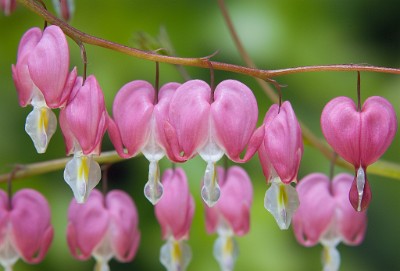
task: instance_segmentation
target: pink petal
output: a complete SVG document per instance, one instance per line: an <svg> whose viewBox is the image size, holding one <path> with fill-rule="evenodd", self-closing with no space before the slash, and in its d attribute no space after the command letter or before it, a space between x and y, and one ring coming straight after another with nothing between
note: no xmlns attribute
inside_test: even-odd
<svg viewBox="0 0 400 271"><path fill-rule="evenodd" d="M100 242L101 242L108 230L110 217L107 210L105 209L103 195L97 190L93 190L85 204L78 204L74 198L71 202L68 211L67 239L69 248L73 256L78 259L84 260L89 258L92 252Z"/></svg>
<svg viewBox="0 0 400 271"><path fill-rule="evenodd" d="M108 129L107 129L110 139L116 150L119 156L126 159L131 157L130 153L125 152L124 145L122 141L121 135L118 127L112 118L107 114L107 125ZM60 119L62 115L60 113Z"/></svg>
<svg viewBox="0 0 400 271"><path fill-rule="evenodd" d="M345 97L337 97L329 102L324 108L321 117L321 125L322 131L327 141L333 148L336 152L346 160L354 165L357 169L360 164L360 133L362 126L359 112L357 112L356 106L351 98Z"/></svg>
<svg viewBox="0 0 400 271"><path fill-rule="evenodd" d="M298 242L305 246L312 246L319 242L320 237L322 236L329 227L334 217L335 213L336 204L330 192L330 182L327 176L317 173L310 174L303 178L298 184L296 188L299 197L300 205L293 217L293 227L296 238Z"/></svg>
<svg viewBox="0 0 400 271"><path fill-rule="evenodd" d="M368 98L363 105L361 113L361 132L360 151L361 151L360 158L363 167L372 164L381 157L391 143L397 130L397 120L395 111L393 107L386 99L376 96Z"/></svg>
<svg viewBox="0 0 400 271"><path fill-rule="evenodd" d="M348 194L354 177L349 174L342 173L334 177L332 184L332 191L336 201L337 206L336 213L336 219L339 230L344 242L349 245L356 245L360 244L363 240L365 235L366 230L367 220L366 212L356 212L350 203L348 198Z"/></svg>
<svg viewBox="0 0 400 271"><path fill-rule="evenodd" d="M65 115L60 118L60 124L66 143L69 154L71 151L68 147L73 146L74 139L78 142L83 152L83 154L88 155L92 153L99 154L100 152L101 141L107 127L106 113L103 93L95 77L91 74L86 80L83 86L81 84L82 78L78 77L67 106L62 110Z"/></svg>
<svg viewBox="0 0 400 271"><path fill-rule="evenodd" d="M39 42L42 36L42 31L38 28L34 27L36 28L32 28L25 33L21 39L18 50L17 63L16 65L12 65L12 74L13 78L17 91L19 99L19 104L24 107L28 105L31 101L34 85L31 78L27 64L29 55L35 48Z"/></svg>
<svg viewBox="0 0 400 271"><path fill-rule="evenodd" d="M167 149L167 154L171 153L170 147L167 139L165 129L164 127L165 123L168 119L170 102L176 90L181 84L177 83L168 83L161 87L159 91L158 98L158 102L154 109L154 115L156 123L156 133L157 139L160 145Z"/></svg>
<svg viewBox="0 0 400 271"><path fill-rule="evenodd" d="M137 251L140 239L140 233L138 229L138 214L134 203L129 195L123 191L119 190L113 190L108 193L106 197L106 204L111 220L112 225L111 228L111 239L114 252L117 259L122 262L127 262L132 260Z"/></svg>
<svg viewBox="0 0 400 271"><path fill-rule="evenodd" d="M162 177L162 183L164 187L164 192L162 197L155 207L155 213L162 230L162 235L164 239L167 239L171 234L177 241L188 236L194 213L194 200L190 193L185 172L180 168L176 168L175 170L169 169L165 171Z"/></svg>
<svg viewBox="0 0 400 271"><path fill-rule="evenodd" d="M29 70L32 80L40 90L44 96L47 105L51 108L58 108L63 104L68 96L71 89L65 90L68 91L67 96L64 92L64 88L69 74L69 48L64 34L58 26L53 25L47 27L43 32L43 36L33 51L29 55L28 64Z"/></svg>
<svg viewBox="0 0 400 271"><path fill-rule="evenodd" d="M0 190L0 244L3 244L5 238L7 233L9 218L9 206L8 197L6 193L2 190Z"/></svg>
<svg viewBox="0 0 400 271"><path fill-rule="evenodd" d="M212 103L210 112L212 120L214 132L218 145L222 146L229 158L235 161L240 160L239 156L248 144L256 126L258 115L258 109L256 100L252 92L247 86L240 82L235 80L224 80L216 87L214 95L214 102Z"/></svg>
<svg viewBox="0 0 400 271"><path fill-rule="evenodd" d="M17 5L17 4L16 0L1 0L0 3L0 9L2 9L3 10L5 15L8 16L16 9Z"/></svg>
<svg viewBox="0 0 400 271"><path fill-rule="evenodd" d="M12 202L12 209L10 213L10 221L12 225L12 239L16 248L25 261L32 263L38 263L43 259L50 245L53 238L53 228L50 221L50 208L45 198L41 194L34 190L28 189L19 190L13 197Z"/></svg>
<svg viewBox="0 0 400 271"><path fill-rule="evenodd" d="M127 148L129 157L137 154L147 141L150 133L150 126L155 100L155 91L152 85L145 81L137 80L124 85L119 91L114 99L113 108L113 115L115 123L118 128L123 145ZM116 138L111 137L112 142L116 141Z"/></svg>
<svg viewBox="0 0 400 271"><path fill-rule="evenodd" d="M236 235L241 236L248 232L250 227L250 209L252 204L253 192L251 181L248 175L241 167L234 166L229 168L225 175L223 168L219 167L217 168L219 182L221 189L221 196L219 200L213 208L206 207L207 211L214 208L218 209L220 214L227 223L229 224Z"/></svg>
<svg viewBox="0 0 400 271"><path fill-rule="evenodd" d="M64 140L66 150L66 154L69 155L73 153L74 151L74 145L76 140L72 130L71 129L69 125L68 119L66 115L68 113L67 112L64 108L60 110L59 119L60 128L61 128Z"/></svg>
<svg viewBox="0 0 400 271"><path fill-rule="evenodd" d="M360 203L359 201L359 197L357 185L357 173L356 173L350 188L348 192L348 199L355 210L360 211L365 211L368 207L372 199L372 194L368 179L366 174L365 167L364 169L365 177L365 181L364 186L362 190L362 198Z"/></svg>
<svg viewBox="0 0 400 271"><path fill-rule="evenodd" d="M183 84L176 90L174 95L171 100L169 111L169 119L170 127L173 127L174 132L167 132L166 135L173 138L167 138L168 142L173 143L178 142L179 146L179 152L174 154L178 161L181 156L186 160L192 158L196 153L206 142L208 138L209 126L209 114L210 108L211 90L208 84L200 80L191 80ZM173 150L177 149L173 146Z"/></svg>
<svg viewBox="0 0 400 271"><path fill-rule="evenodd" d="M265 126L264 145L265 155L267 155L272 166L280 178L282 182L287 184L296 179L300 164L301 159L303 152L303 143L301 133L301 129L290 103L287 101L282 104L280 110L278 105L273 104L267 113L264 122ZM263 166L264 172L268 170L265 169L268 165ZM265 157L262 157L262 162L265 162Z"/></svg>

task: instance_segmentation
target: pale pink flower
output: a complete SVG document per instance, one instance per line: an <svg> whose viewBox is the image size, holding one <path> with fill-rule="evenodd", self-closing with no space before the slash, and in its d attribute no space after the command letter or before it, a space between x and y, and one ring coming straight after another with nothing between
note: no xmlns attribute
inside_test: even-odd
<svg viewBox="0 0 400 271"><path fill-rule="evenodd" d="M225 171L221 166L217 168L218 179L221 189L221 196L217 203L212 207L205 206L206 216L206 228L208 233L218 232L218 237L214 244L214 256L220 264L222 270L233 270L234 265L239 252L238 245L233 235L241 236L247 234L250 228L250 209L252 204L253 192L251 181L247 173L240 166L234 166Z"/></svg>
<svg viewBox="0 0 400 271"><path fill-rule="evenodd" d="M67 155L74 154L73 159L67 163L64 173L64 178L71 188L77 201L81 203L85 201L92 189L97 185L101 178L101 173L100 166L93 160L93 155L99 155L101 148L101 142L107 127L107 115L103 93L95 77L91 75L86 80L82 86L82 77L78 77L66 107L61 110L60 115L60 125L65 139Z"/></svg>
<svg viewBox="0 0 400 271"><path fill-rule="evenodd" d="M347 97L338 97L330 101L323 110L321 117L321 125L322 131L327 141L337 153L346 160L354 165L355 171L355 177L349 193L350 201L355 210L361 211L367 208L371 199L371 193L366 172L367 167L379 159L390 145L395 135L397 128L397 121L395 112L392 106L386 99L376 96L367 98L360 111L358 111L354 101Z"/></svg>
<svg viewBox="0 0 400 271"><path fill-rule="evenodd" d="M290 102L286 101L280 107L276 104L272 105L266 114L264 121L264 139L258 151L259 157L267 183L271 183L271 187L266 192L264 205L267 210L272 213L278 224L281 229L287 229L290 225L292 216L299 204L296 191L289 183L297 181L297 176L304 148L301 133L301 129Z"/></svg>
<svg viewBox="0 0 400 271"><path fill-rule="evenodd" d="M129 158L136 155L140 152L149 160L149 177L145 187L145 196L155 205L161 197L163 192L163 188L160 182L160 172L158 162L163 158L165 154L169 155L171 151L164 132L164 124L168 116L169 104L172 96L180 84L176 83L168 83L161 87L159 91L158 96L154 88L150 83L141 80L137 80L126 84L119 91L114 99L113 108L113 119L108 117L108 130L112 141L119 155L124 158Z"/></svg>
<svg viewBox="0 0 400 271"><path fill-rule="evenodd" d="M55 9L59 17L66 21L70 21L73 15L75 8L74 0L54 0L52 1Z"/></svg>
<svg viewBox="0 0 400 271"><path fill-rule="evenodd" d="M174 270L179 271L185 270L191 259L191 249L185 242L188 238L191 225L194 213L194 200L190 193L185 172L180 168L170 169L165 171L162 177L162 182L164 186L164 192L163 196L155 206L155 215L161 227L163 239L168 241L161 247L160 258L161 263L170 271Z"/></svg>
<svg viewBox="0 0 400 271"><path fill-rule="evenodd" d="M300 205L293 217L293 227L295 235L299 243L305 246L313 246L319 242L324 246L324 270L338 270L340 263L340 256L336 248L339 243L343 242L348 245L357 245L361 243L364 237L366 230L367 218L365 212L356 212L352 207L348 198L348 192L351 186L353 179L352 175L344 173L337 175L331 182L327 176L318 173L308 175L302 179L296 187L299 197Z"/></svg>
<svg viewBox="0 0 400 271"><path fill-rule="evenodd" d="M25 261L29 263L37 263L43 260L52 241L53 237L53 228L51 224L51 214L49 206L46 200L41 194L34 190L28 189L24 189L17 192L10 200L5 192L0 189L0 264L4 267L6 271L11 271L14 264L20 257Z"/></svg>
<svg viewBox="0 0 400 271"><path fill-rule="evenodd" d="M218 84L213 94L209 85L202 80L191 80L181 85L176 91L171 100L168 119L165 125L165 132L173 154L168 157L175 162L187 161L198 153L207 163L202 192L203 200L210 206L216 203L220 195L220 190L215 175L215 164L225 154L232 160L236 162L246 162L254 155L262 141L264 131L261 129L255 130L258 116L258 109L256 100L251 90L246 86L238 81L232 80L226 80ZM247 151L243 159L240 155L247 146Z"/></svg>
<svg viewBox="0 0 400 271"><path fill-rule="evenodd" d="M17 5L17 4L16 0L0 0L0 9L3 10L4 14L7 16L11 15L12 12L16 9Z"/></svg>
<svg viewBox="0 0 400 271"><path fill-rule="evenodd" d="M136 207L133 201L129 195L123 191L119 190L113 190L109 192L104 196L97 190L93 190L85 204L78 204L74 198L71 202L68 211L67 239L69 248L73 256L80 260L86 260L92 256L96 259L96 270L108 270L108 262L114 257L121 262L128 262L133 259L137 251L140 240L140 232L138 228L138 215Z"/></svg>
<svg viewBox="0 0 400 271"><path fill-rule="evenodd" d="M36 148L39 153L45 152L50 139L56 130L57 120L55 115L49 108L62 108L66 103L75 81L77 74L75 68L70 74L69 69L69 48L64 34L58 26L49 26L43 32L38 28L33 28L27 31L22 38L19 45L16 65L12 65L12 74L17 91L20 105L24 107L30 104L34 107L33 111L28 115L26 122L25 129L32 139Z"/></svg>

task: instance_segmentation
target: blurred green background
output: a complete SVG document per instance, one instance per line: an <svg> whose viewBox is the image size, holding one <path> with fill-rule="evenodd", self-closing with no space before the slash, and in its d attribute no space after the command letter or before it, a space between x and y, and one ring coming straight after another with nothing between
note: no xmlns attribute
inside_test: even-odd
<svg viewBox="0 0 400 271"><path fill-rule="evenodd" d="M398 1L331 0L297 1L251 1L225 1L245 48L260 68L275 69L307 65L353 63L365 63L379 66L400 67L400 5ZM122 0L108 1L76 0L76 11L70 24L81 30L100 37L131 46L135 32L142 31L154 36L158 34L161 26L165 27L178 55L184 57L203 57L220 50L213 60L243 65L230 37L216 1L152 0ZM51 141L46 154L37 154L29 137L24 131L25 118L32 108L20 108L11 76L11 64L15 63L18 43L23 33L31 27L44 25L41 18L20 6L11 17L0 16L0 171L8 173L16 163L31 163L65 156L64 143L59 129ZM322 247L304 248L296 242L292 230L280 231L271 215L262 207L266 187L258 158L254 158L243 166L252 178L254 189L254 202L251 213L251 232L244 237L237 238L241 251L235 270L321 270L320 256ZM368 230L363 243L357 247L339 246L342 260L341 270L400 270L400 256L398 248L400 241L400 181L369 175L373 198L368 214ZM162 240L159 226L154 216L153 206L143 197L143 189L147 176L148 163L143 156L114 164L109 171L110 188L124 189L135 199L140 216L141 244L134 261L125 265L111 260L111 270L164 270L158 259ZM277 77L278 82L287 86L283 91L283 100L290 100L298 117L310 127L316 135L322 137L319 120L323 106L333 97L341 95L356 98L356 72L320 72ZM14 191L28 186L39 190L50 202L55 233L55 238L47 256L41 264L31 266L20 260L14 270L92 270L95 261L79 262L70 255L65 238L67 209L73 194L63 180L63 170L55 172L14 182ZM108 50L87 45L88 73L96 75L104 92L108 109L111 113L112 101L119 88L129 81L140 79L154 82L155 64ZM196 200L196 210L189 241L193 251L193 259L187 270L220 270L212 255L212 245L217 236L205 233L204 211L200 197L200 181L206 164L198 157L183 165L188 175L191 191ZM380 95L390 100L399 115L400 111L400 76L374 73L361 73L362 100L372 95ZM306 146L298 179L312 172L329 172L329 162L317 150ZM229 78L240 80L251 87L258 99L260 122L271 103L252 77L216 71L216 82ZM160 64L160 82L184 81L172 65ZM383 158L390 161L399 162L400 137L398 134ZM71 54L71 65L82 71L79 49L69 38ZM187 68L191 77L209 81L209 71L201 68ZM110 140L105 136L103 150L113 150ZM161 164L163 170L171 165L165 158ZM45 1L52 12L51 1ZM336 172L345 170L336 167Z"/></svg>

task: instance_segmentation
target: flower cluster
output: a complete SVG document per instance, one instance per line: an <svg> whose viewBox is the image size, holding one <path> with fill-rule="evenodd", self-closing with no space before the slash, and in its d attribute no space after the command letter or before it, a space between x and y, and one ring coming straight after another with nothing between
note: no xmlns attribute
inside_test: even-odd
<svg viewBox="0 0 400 271"><path fill-rule="evenodd" d="M376 96L368 98L362 107L359 104L358 109L354 103L349 97L338 97L330 101L323 110L321 117L321 125L323 133L327 141L340 156L350 163L354 165L355 175L349 194L350 201L355 210L362 211L366 209L370 202L372 196L369 185L366 172L367 167L379 159L390 145L394 137L397 130L397 121L395 112L393 107L386 99Z"/></svg>
<svg viewBox="0 0 400 271"><path fill-rule="evenodd" d="M71 252L74 257L80 260L87 260L92 254L96 261L96 270L100 270L104 271L109 270L108 264L109 260L115 256L118 261L125 262L131 261L134 257L137 251L140 239L140 233L138 229L138 214L134 203L129 195L123 191L117 190L113 190L103 196L98 190L93 190L86 203L82 205L78 203L75 199L71 201L68 212L67 241Z"/></svg>
<svg viewBox="0 0 400 271"><path fill-rule="evenodd" d="M43 32L38 28L33 28L26 32L22 38L19 46L16 66L12 65L12 73L21 106L32 105L34 109L27 117L25 129L32 139L38 153L44 153L57 126L57 119L51 109L61 108L60 117L60 123L66 143L67 154L74 154L74 158L67 164L64 174L65 181L69 184L78 202L84 202L92 189L96 186L101 177L100 166L94 161L92 155L100 155L101 142L107 126L105 105L103 93L94 76L90 76L84 81L82 77L77 76L76 67L69 73L69 48L64 34L58 26L49 26Z"/></svg>
<svg viewBox="0 0 400 271"><path fill-rule="evenodd" d="M190 247L186 242L189 237L189 232L192 222L195 207L194 200L189 191L187 179L185 172L180 168L170 169L165 171L162 177L162 181L165 191L164 195L155 207L155 215L161 227L163 239L168 241L161 247L160 254L160 262L165 266L168 271L185 271L191 259L192 255Z"/></svg>
<svg viewBox="0 0 400 271"><path fill-rule="evenodd" d="M233 270L236 259L239 253L238 245L233 235L243 236L248 233L250 228L250 210L253 199L253 191L251 181L247 173L241 167L233 166L226 170L221 167L217 167L217 175L220 181L221 189L221 198L214 207L205 206L206 228L208 233L212 233L217 232L219 236L214 244L214 249L213 253L219 264L222 270Z"/></svg>
<svg viewBox="0 0 400 271"><path fill-rule="evenodd" d="M21 106L33 105L33 110L27 117L25 129L31 138L38 153L44 153L57 126L57 118L52 109L60 109L59 120L65 142L67 155L74 155L64 170L64 178L72 190L75 198L69 207L67 239L72 254L79 259L87 259L92 255L96 258L98 270L108 270L108 261L114 256L120 261L129 261L135 256L140 238L136 208L130 197L122 191L113 191L105 195L94 189L101 179L101 169L94 157L100 155L103 136L107 132L118 154L123 158L130 158L142 153L149 162L148 180L144 188L145 197L153 204L166 244L161 248L160 261L169 270L185 270L191 258L191 248L186 244L194 212L194 201L190 193L185 172L180 168L166 170L161 176L159 162L165 155L173 163L183 163L198 155L206 162L201 191L201 196L205 204L206 228L209 233L217 232L219 236L214 245L214 255L223 270L232 270L239 250L233 235L243 235L248 232L253 193L250 178L244 170L237 166L226 169L216 167L216 163L224 156L236 163L246 163L257 153L269 189L265 195L264 206L273 215L280 229L288 229L293 217L295 234L299 242L307 246L321 242L327 249L327 257L324 262L328 270L337 270L340 261L336 247L340 241L350 244L360 244L365 232L366 218L365 211L371 199L371 193L365 170L384 153L393 139L397 129L395 110L388 101L380 97L371 97L359 108L347 97L335 98L325 106L321 116L322 131L327 141L339 155L355 166L355 177L345 174L339 175L330 183L326 176L318 174L308 175L295 187L304 149L301 128L289 101L272 105L266 114L262 126L256 127L259 113L256 99L252 91L244 84L235 80L223 80L214 89L202 80L190 80L183 83L169 82L157 90L147 81L137 80L125 84L115 96L111 116L107 113L103 93L94 75L78 77L76 68L69 70L69 50L65 36L59 26L49 26L42 30L34 28L26 32L20 42L16 64L12 66L12 73ZM0 241L0 251L10 249L11 253L0 261L9 270L20 254L26 261L41 259L48 248L52 235L48 212L39 196L33 195L41 204L45 214L38 229L39 244L22 241L18 232L21 224L14 221L13 217L20 217L18 204L7 207L4 199L4 218L0 224L4 229ZM59 8L66 20L70 18L71 1L59 1ZM360 213L355 213L351 206Z"/></svg>
<svg viewBox="0 0 400 271"><path fill-rule="evenodd" d="M11 271L13 266L20 257L25 261L29 263L37 263L43 260L49 248L53 238L53 228L50 222L50 209L46 200L41 194L34 190L30 189L24 189L19 191L10 198L4 191L0 190L0 263L6 271Z"/></svg>
<svg viewBox="0 0 400 271"><path fill-rule="evenodd" d="M320 242L324 247L323 258L324 270L331 271L338 270L340 263L340 255L336 248L339 243L343 242L348 245L357 245L361 243L364 237L366 229L366 212L356 212L352 207L348 199L348 194L354 177L346 173L338 174L331 182L326 175L318 173L313 173L303 178L296 187L299 197L301 203L293 218L293 229L298 242L305 246L312 246Z"/></svg>

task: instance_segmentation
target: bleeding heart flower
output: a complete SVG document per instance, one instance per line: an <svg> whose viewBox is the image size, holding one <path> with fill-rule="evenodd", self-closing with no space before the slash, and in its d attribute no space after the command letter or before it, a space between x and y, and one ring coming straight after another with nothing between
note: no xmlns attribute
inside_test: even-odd
<svg viewBox="0 0 400 271"><path fill-rule="evenodd" d="M0 0L0 9L2 9L5 15L8 16L16 9L17 5L17 4L16 0Z"/></svg>
<svg viewBox="0 0 400 271"><path fill-rule="evenodd" d="M99 155L101 148L101 142L107 127L107 113L105 107L104 97L101 89L95 77L91 75L86 80L82 86L83 77L78 77L66 107L61 110L60 115L60 125L65 139L67 155L74 153L74 158L67 163L64 173L64 178L73 191L75 198L79 203L83 203L89 195L90 191L97 185L101 178L101 172L100 167L97 162L93 160L93 155Z"/></svg>
<svg viewBox="0 0 400 271"><path fill-rule="evenodd" d="M76 68L69 74L69 48L64 34L58 26L49 26L43 32L38 28L33 28L26 32L22 38L19 45L16 65L12 65L12 74L17 91L20 105L24 107L30 104L34 107L33 111L28 115L26 122L25 129L32 139L38 153L44 153L52 136L56 130L57 122L56 115L49 109L60 108L65 106L77 76Z"/></svg>
<svg viewBox="0 0 400 271"><path fill-rule="evenodd" d="M75 9L74 0L54 0L52 1L55 9L59 17L66 21L70 21Z"/></svg>
<svg viewBox="0 0 400 271"><path fill-rule="evenodd" d="M53 237L53 228L51 224L50 209L46 200L41 194L34 190L28 189L19 190L10 200L4 191L0 190L0 264L4 267L6 271L11 271L14 264L20 257L25 261L29 263L37 263L43 260L52 241Z"/></svg>
<svg viewBox="0 0 400 271"><path fill-rule="evenodd" d="M138 215L135 204L129 195L123 191L117 190L111 190L105 197L97 190L93 190L85 204L78 204L74 198L71 202L68 211L67 239L70 251L74 257L80 260L86 260L92 255L96 260L96 270L109 270L108 263L114 256L119 262L128 262L133 259L137 251L140 240L140 233L138 227Z"/></svg>
<svg viewBox="0 0 400 271"><path fill-rule="evenodd" d="M185 242L188 238L191 225L194 213L194 200L190 193L185 172L180 168L173 169L169 169L165 171L162 177L162 182L164 186L164 194L155 207L155 215L161 227L163 239L168 241L161 247L160 258L161 263L170 271L175 270L184 271L190 262L192 255L190 247Z"/></svg>
<svg viewBox="0 0 400 271"><path fill-rule="evenodd" d="M278 224L281 229L287 229L290 225L292 216L299 204L296 190L289 184L296 181L298 172L304 148L301 133L301 128L289 101L285 101L280 107L275 104L270 107L264 119L264 130L265 128L264 140L258 151L259 157L267 183L271 181L271 186L267 191L265 197L264 205L267 210L272 213Z"/></svg>
<svg viewBox="0 0 400 271"><path fill-rule="evenodd" d="M199 80L191 80L181 85L176 91L171 100L169 112L169 118L165 125L167 138L173 152L169 159L175 162L180 162L188 160L198 153L207 163L202 192L203 200L210 206L214 205L220 197L220 190L216 179L215 164L225 154L232 160L236 162L246 162L254 155L262 141L264 130L259 128L255 131L258 115L258 109L256 100L251 90L246 86L238 81L232 80L226 80L217 85L214 94L208 84ZM247 152L242 160L239 156L247 146Z"/></svg>
<svg viewBox="0 0 400 271"><path fill-rule="evenodd" d="M163 188L160 182L160 172L158 162L164 157L165 153L171 153L170 148L165 136L164 127L165 121L168 117L169 104L173 94L180 84L176 83L169 83L160 88L158 95L158 100L154 87L146 81L137 80L124 85L119 91L114 100L113 107L113 114L114 120L108 117L109 132L111 140L120 156L125 158L129 158L141 152L150 161L149 172L149 178L144 190L146 197L155 205L161 197L163 192Z"/></svg>
<svg viewBox="0 0 400 271"><path fill-rule="evenodd" d="M216 168L221 189L221 196L217 203L212 207L205 206L206 216L206 228L208 233L218 232L219 236L214 244L214 256L220 264L222 270L233 270L233 268L239 252L238 244L234 238L234 235L242 236L248 233L250 226L250 209L252 204L253 192L251 181L247 173L241 167L233 166L226 171L221 167Z"/></svg>
<svg viewBox="0 0 400 271"><path fill-rule="evenodd" d="M313 246L319 242L324 246L324 255L323 259L324 265L324 270L338 270L340 263L340 256L336 248L339 243L343 241L346 245L357 245L361 243L364 237L366 230L367 217L365 212L356 212L352 207L348 198L348 192L351 186L353 179L352 175L343 173L336 176L331 183L327 176L318 173L314 173L303 178L296 187L301 204L293 217L293 227L295 235L299 243L305 246Z"/></svg>
<svg viewBox="0 0 400 271"><path fill-rule="evenodd" d="M395 111L392 106L385 98L374 96L367 99L359 111L354 103L349 97L338 97L330 101L323 110L321 117L321 125L322 131L327 141L337 153L346 160L354 165L355 171L355 177L349 193L350 201L355 210L360 211L365 210L368 206L371 199L371 193L366 173L367 167L379 159L390 145L393 139L397 129L397 123Z"/></svg>

